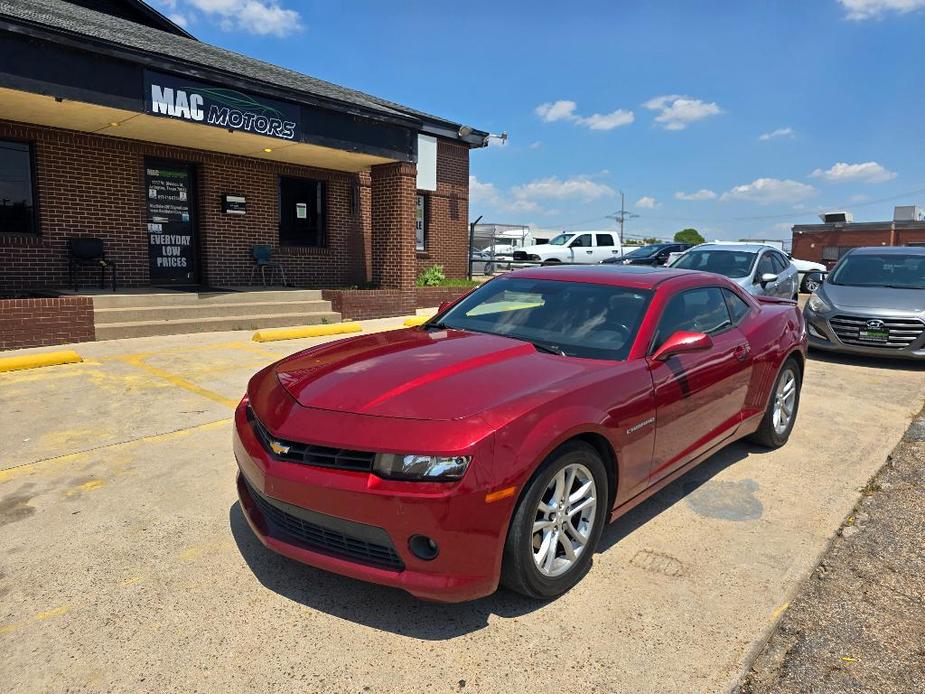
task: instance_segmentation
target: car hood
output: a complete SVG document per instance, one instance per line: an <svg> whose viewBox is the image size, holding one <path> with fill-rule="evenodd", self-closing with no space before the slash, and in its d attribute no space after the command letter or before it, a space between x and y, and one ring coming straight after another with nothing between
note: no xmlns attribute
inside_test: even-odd
<svg viewBox="0 0 925 694"><path fill-rule="evenodd" d="M824 296L835 308L852 308L879 309L885 311L892 311L896 310L913 313L925 313L925 289L901 289L881 287L865 287L838 285L827 283L823 287Z"/></svg>
<svg viewBox="0 0 925 694"><path fill-rule="evenodd" d="M352 413L413 419L445 420L466 418L526 397L547 398L566 388L569 381L583 373L607 367L609 362L566 357L539 352L529 343L504 337L452 330L434 331L413 328L358 337L324 345L291 356L277 363L275 370L278 381L287 392L303 406Z"/></svg>

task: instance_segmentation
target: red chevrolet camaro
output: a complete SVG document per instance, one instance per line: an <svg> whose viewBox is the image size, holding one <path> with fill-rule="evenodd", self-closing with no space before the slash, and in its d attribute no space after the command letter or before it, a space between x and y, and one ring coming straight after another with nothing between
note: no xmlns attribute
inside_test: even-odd
<svg viewBox="0 0 925 694"><path fill-rule="evenodd" d="M787 442L797 414L807 339L801 312L791 300L754 298L725 277L699 272L632 266L568 267L521 270L490 280L419 327L362 336L314 347L286 358L255 374L236 413L234 441L241 506L251 527L264 545L293 559L345 575L403 589L424 599L459 602L493 593L500 583L534 598L551 598L569 589L587 572L604 526L724 446L745 436L764 446L777 447Z"/></svg>

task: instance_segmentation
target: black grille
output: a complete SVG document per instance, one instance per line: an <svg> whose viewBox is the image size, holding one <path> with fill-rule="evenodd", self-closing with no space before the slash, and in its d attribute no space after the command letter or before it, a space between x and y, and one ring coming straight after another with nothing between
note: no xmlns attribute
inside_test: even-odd
<svg viewBox="0 0 925 694"><path fill-rule="evenodd" d="M256 417L252 409L248 405L247 412L248 420L265 450L276 459L296 463L322 467L368 472L372 470L375 453L327 447L284 440L274 437ZM275 451L271 445L271 441L280 445Z"/></svg>
<svg viewBox="0 0 925 694"><path fill-rule="evenodd" d="M925 323L915 318L878 318L844 315L838 315L831 318L829 322L835 334L842 343L853 345L889 349L901 349L909 347L925 332ZM868 321L880 321L883 325L882 329L888 331L888 339L884 341L861 337L860 332L869 329Z"/></svg>
<svg viewBox="0 0 925 694"><path fill-rule="evenodd" d="M353 522L304 509L263 497L242 476L241 480L247 492L267 524L269 534L277 538L318 552L383 569L402 571L405 565L395 551L386 531L381 528Z"/></svg>
<svg viewBox="0 0 925 694"><path fill-rule="evenodd" d="M513 251L513 259L516 260L524 261L528 260L528 254L523 251Z"/></svg>

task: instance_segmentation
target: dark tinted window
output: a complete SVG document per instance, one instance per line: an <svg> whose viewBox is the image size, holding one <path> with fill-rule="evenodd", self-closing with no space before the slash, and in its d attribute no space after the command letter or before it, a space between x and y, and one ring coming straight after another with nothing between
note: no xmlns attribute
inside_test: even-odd
<svg viewBox="0 0 925 694"><path fill-rule="evenodd" d="M737 325L750 311L750 306L740 297L734 292L726 289L722 289L726 301L727 307L733 323Z"/></svg>
<svg viewBox="0 0 925 694"><path fill-rule="evenodd" d="M729 312L721 288L705 287L686 291L673 297L666 306L659 321L654 347L656 349L675 332L682 331L689 332L716 333L730 326Z"/></svg>
<svg viewBox="0 0 925 694"><path fill-rule="evenodd" d="M326 244L324 198L325 182L307 179L280 177L280 216L279 239L281 245L323 246Z"/></svg>
<svg viewBox="0 0 925 694"><path fill-rule="evenodd" d="M591 234L580 234L577 238L571 245L574 247L591 247L592 245Z"/></svg>
<svg viewBox="0 0 925 694"><path fill-rule="evenodd" d="M754 263L756 254L750 251L724 250L704 248L700 250L691 250L677 260L672 266L678 268L711 272L734 278L747 277L750 273Z"/></svg>
<svg viewBox="0 0 925 694"><path fill-rule="evenodd" d="M597 234L596 237L597 246L614 246L614 242L612 234Z"/></svg>
<svg viewBox="0 0 925 694"><path fill-rule="evenodd" d="M755 276L759 278L764 274L768 273L771 274L779 274L775 267L774 263L772 261L772 253L764 253L759 260L756 270Z"/></svg>
<svg viewBox="0 0 925 694"><path fill-rule="evenodd" d="M0 140L0 232L32 234L36 232L34 209L31 146L27 143Z"/></svg>
<svg viewBox="0 0 925 694"><path fill-rule="evenodd" d="M517 278L498 278L482 286L440 317L440 322L447 328L499 335L530 342L572 356L597 359L626 359L649 301L650 292L622 287L587 283Z"/></svg>
<svg viewBox="0 0 925 694"><path fill-rule="evenodd" d="M785 270L789 266L790 262L784 256L779 253L775 252L771 254L772 258L772 262L775 267L775 271L779 274Z"/></svg>
<svg viewBox="0 0 925 694"><path fill-rule="evenodd" d="M857 286L882 286L913 289L925 289L925 254L851 254L843 258L828 279L831 284Z"/></svg>

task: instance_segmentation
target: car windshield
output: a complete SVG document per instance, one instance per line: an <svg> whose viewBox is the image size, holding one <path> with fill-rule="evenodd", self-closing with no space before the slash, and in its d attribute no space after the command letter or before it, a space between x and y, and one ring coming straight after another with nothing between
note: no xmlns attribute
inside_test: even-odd
<svg viewBox="0 0 925 694"><path fill-rule="evenodd" d="M638 248L626 254L626 258L646 258L654 256L665 247L659 246L647 246Z"/></svg>
<svg viewBox="0 0 925 694"><path fill-rule="evenodd" d="M550 240L549 243L551 245L564 245L575 235L571 233L567 234L560 234Z"/></svg>
<svg viewBox="0 0 925 694"><path fill-rule="evenodd" d="M627 357L651 295L649 291L602 284L519 278L498 278L484 285L425 328L445 328L492 334L530 342L541 351L591 359L622 360Z"/></svg>
<svg viewBox="0 0 925 694"><path fill-rule="evenodd" d="M829 277L829 284L852 286L887 287L910 289L925 289L925 255L909 254L852 254L843 258Z"/></svg>
<svg viewBox="0 0 925 694"><path fill-rule="evenodd" d="M675 261L671 266L675 268L698 270L719 274L732 278L742 278L750 275L757 255L755 252L742 250L703 249L689 251Z"/></svg>

